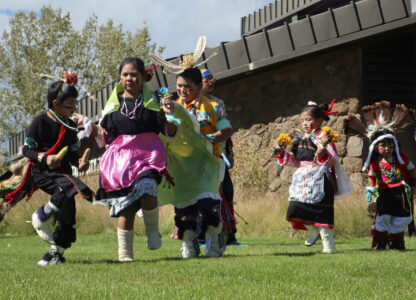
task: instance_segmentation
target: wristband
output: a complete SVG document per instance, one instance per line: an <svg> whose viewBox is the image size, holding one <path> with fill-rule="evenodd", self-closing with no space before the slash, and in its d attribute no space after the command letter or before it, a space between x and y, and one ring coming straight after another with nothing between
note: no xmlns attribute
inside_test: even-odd
<svg viewBox="0 0 416 300"><path fill-rule="evenodd" d="M207 134L206 136L209 141L213 144L216 142L216 138L215 134Z"/></svg>
<svg viewBox="0 0 416 300"><path fill-rule="evenodd" d="M37 158L38 162L41 163L43 159L46 154L47 153L38 153Z"/></svg>
<svg viewBox="0 0 416 300"><path fill-rule="evenodd" d="M47 160L48 154L44 153L43 152L42 157L40 162L42 167L42 168L46 168L48 167L47 162ZM38 157L39 159L39 156Z"/></svg>

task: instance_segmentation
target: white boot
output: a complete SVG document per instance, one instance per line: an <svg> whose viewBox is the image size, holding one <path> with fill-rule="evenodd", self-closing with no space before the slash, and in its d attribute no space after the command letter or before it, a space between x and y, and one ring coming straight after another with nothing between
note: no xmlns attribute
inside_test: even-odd
<svg viewBox="0 0 416 300"><path fill-rule="evenodd" d="M196 236L195 231L191 230L185 230L183 235L182 244L181 250L182 256L185 259L197 257L199 254L199 246L196 240Z"/></svg>
<svg viewBox="0 0 416 300"><path fill-rule="evenodd" d="M154 250L159 249L162 245L161 237L159 231L158 227L159 215L159 211L157 206L155 209L149 210L142 209L144 223L147 237L147 248L150 250Z"/></svg>
<svg viewBox="0 0 416 300"><path fill-rule="evenodd" d="M323 253L332 253L336 251L336 249L333 234L331 229L329 228L320 228L320 234L322 239L323 249Z"/></svg>
<svg viewBox="0 0 416 300"><path fill-rule="evenodd" d="M118 246L119 246L118 250L119 260L121 262L129 262L133 261L133 244L134 230L125 230L118 228L117 227L118 242Z"/></svg>
<svg viewBox="0 0 416 300"><path fill-rule="evenodd" d="M222 223L215 227L211 225L207 226L207 230L205 236L205 241L206 245L205 250L206 254L204 255L207 257L219 257L224 253L225 249L225 242L224 235L221 233L222 229Z"/></svg>
<svg viewBox="0 0 416 300"><path fill-rule="evenodd" d="M32 214L32 225L36 231L39 236L44 240L49 243L54 244L55 242L54 243L52 228L55 223L55 219L54 215L50 214L49 215L45 214L43 205L36 211Z"/></svg>
<svg viewBox="0 0 416 300"><path fill-rule="evenodd" d="M308 230L310 235L309 236L307 240L305 241L305 245L309 247L315 244L316 242L319 238L320 234L319 235L319 230L317 227L310 225L305 225L305 226Z"/></svg>

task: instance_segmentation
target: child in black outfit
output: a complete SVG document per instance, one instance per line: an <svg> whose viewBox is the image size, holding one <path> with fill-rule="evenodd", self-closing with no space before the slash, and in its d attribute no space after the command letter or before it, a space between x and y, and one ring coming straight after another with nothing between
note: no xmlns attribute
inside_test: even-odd
<svg viewBox="0 0 416 300"><path fill-rule="evenodd" d="M33 185L51 195L50 201L45 205L39 208L32 216L32 224L40 237L51 244L51 248L38 263L41 266L58 264L65 261L62 254L76 240L75 221L75 194L79 194L85 199L92 202L94 193L79 179L72 176L71 164L78 167L79 171L86 171L90 163L81 160L78 153L79 143L77 136L77 125L71 118L75 112L78 93L72 82L56 81L48 88L48 110L35 117L29 128L22 152L24 156L30 158L31 170L31 178ZM62 159L56 154L66 146L68 150ZM52 224L58 223L52 233Z"/></svg>

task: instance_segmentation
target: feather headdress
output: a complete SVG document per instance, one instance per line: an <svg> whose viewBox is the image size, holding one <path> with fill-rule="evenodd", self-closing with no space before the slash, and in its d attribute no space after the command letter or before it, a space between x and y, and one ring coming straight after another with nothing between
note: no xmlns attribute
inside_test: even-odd
<svg viewBox="0 0 416 300"><path fill-rule="evenodd" d="M344 120L347 128L351 129L363 135L368 138L370 142L369 152L363 167L363 171L368 167L375 147L379 142L385 139L392 139L394 142L396 155L399 162L403 163L400 153L397 140L394 135L398 130L402 129L416 121L416 114L414 109L410 109L402 104L398 104L393 108L389 101L380 101L362 108L362 115L365 121L366 122L361 121L356 115L350 115Z"/></svg>
<svg viewBox="0 0 416 300"><path fill-rule="evenodd" d="M69 71L65 71L63 74L63 78L55 75L50 75L45 73L35 72L32 73L40 77L45 77L47 78L59 80L71 86L78 86L81 90L85 92L86 95L94 101L98 102L97 98L80 85L78 85L78 76L73 72Z"/></svg>
<svg viewBox="0 0 416 300"><path fill-rule="evenodd" d="M164 68L163 72L167 74L180 74L185 70L190 68L199 66L205 63L210 59L218 53L215 51L206 59L201 62L197 64L196 63L203 53L205 49L206 45L206 36L200 36L198 40L193 54L185 54L181 60L180 60L178 65L169 62L160 57L153 53L150 53L149 56L159 65L163 66Z"/></svg>

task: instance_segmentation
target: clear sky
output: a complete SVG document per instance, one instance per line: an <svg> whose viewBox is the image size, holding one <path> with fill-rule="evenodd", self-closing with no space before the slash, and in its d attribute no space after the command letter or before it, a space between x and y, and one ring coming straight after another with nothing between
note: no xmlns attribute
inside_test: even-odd
<svg viewBox="0 0 416 300"><path fill-rule="evenodd" d="M53 9L60 8L65 12L69 12L75 29L81 29L85 22L93 13L97 15L100 23L104 23L111 18L117 24L122 24L124 29L132 31L142 27L144 20L149 28L153 42L166 47L162 56L168 58L193 51L198 37L204 34L207 38L207 46L213 47L219 45L221 41L231 41L239 39L240 35L241 17L246 15L274 1L270 0L110 0L0 0L0 33L8 29L9 20L18 10L39 12L42 7L50 5Z"/></svg>

